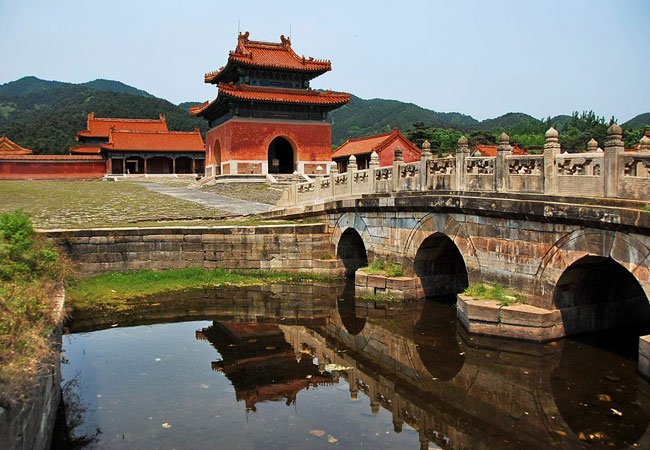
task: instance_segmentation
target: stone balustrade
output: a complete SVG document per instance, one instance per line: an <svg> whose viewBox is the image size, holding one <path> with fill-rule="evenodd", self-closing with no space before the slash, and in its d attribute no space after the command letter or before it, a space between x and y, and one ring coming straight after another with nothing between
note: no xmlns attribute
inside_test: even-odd
<svg viewBox="0 0 650 450"><path fill-rule="evenodd" d="M333 162L329 176L317 175L313 182L295 182L284 194L279 206L314 203L365 194L405 192L435 192L452 191L517 193L585 197L602 197L641 200L650 200L650 138L644 135L636 151L625 151L622 136L622 129L617 125L613 125L607 130L608 136L604 151L594 139L590 140L586 153L562 153L557 130L551 127L547 132L543 155L513 155L508 136L504 133L500 136L496 157L470 156L468 141L464 136L459 139L455 157L433 158L430 144L425 141L420 161L404 163L401 149L396 149L393 166L379 167L379 156L373 151L368 169L356 170L356 158L351 155L347 172L339 173Z"/></svg>

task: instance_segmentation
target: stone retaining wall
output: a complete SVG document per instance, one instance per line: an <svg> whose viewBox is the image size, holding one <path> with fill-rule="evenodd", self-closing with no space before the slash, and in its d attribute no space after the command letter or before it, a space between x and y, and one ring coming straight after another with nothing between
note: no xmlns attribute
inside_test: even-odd
<svg viewBox="0 0 650 450"><path fill-rule="evenodd" d="M43 373L34 385L25 402L18 402L7 407L0 407L0 448L10 450L49 450L58 406L61 394L61 377L60 358L57 354L50 363L49 367L43 369ZM62 347L62 323L65 294L62 288L58 294L58 305L56 315L59 325L52 333L50 337L52 346L58 350Z"/></svg>
<svg viewBox="0 0 650 450"><path fill-rule="evenodd" d="M143 228L72 230L51 230L42 232L56 243L73 262L79 273L89 275L113 271L129 271L143 269L159 270L178 269L188 267L309 271L314 268L314 260L324 253L331 251L328 235L324 224L209 227Z"/></svg>

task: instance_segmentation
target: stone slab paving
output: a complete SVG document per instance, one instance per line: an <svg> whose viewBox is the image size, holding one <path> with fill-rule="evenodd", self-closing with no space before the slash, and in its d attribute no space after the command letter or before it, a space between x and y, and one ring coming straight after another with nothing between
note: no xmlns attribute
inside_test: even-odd
<svg viewBox="0 0 650 450"><path fill-rule="evenodd" d="M194 202L223 211L239 215L257 214L269 211L274 206L267 204L260 203L229 197L223 196L191 189L171 186L155 183L141 183L141 185L156 192L168 195L185 200Z"/></svg>

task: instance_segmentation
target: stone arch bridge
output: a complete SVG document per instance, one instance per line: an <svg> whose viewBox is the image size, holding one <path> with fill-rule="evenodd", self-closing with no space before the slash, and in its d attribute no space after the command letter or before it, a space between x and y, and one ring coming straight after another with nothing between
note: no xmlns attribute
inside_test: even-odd
<svg viewBox="0 0 650 450"><path fill-rule="evenodd" d="M331 174L306 183L295 183L284 195L284 208L270 214L275 217L316 219L326 223L331 254L336 256L349 275L362 264L377 258L402 262L407 277L412 277L417 298L462 292L469 283L499 283L526 293L528 304L504 307L459 299L459 317L470 331L534 340L548 340L570 334L650 321L650 186L650 139L644 137L636 153L623 151L620 128L615 125L608 130L608 140L604 152L592 140L588 154L562 154L555 129L548 130L544 155L512 156L507 135L502 135L496 158L468 157L466 139L461 138L456 157L433 159L425 142L421 161L403 164L398 151L393 166L379 167L374 153L369 168L357 171L351 163L348 171L338 175L333 165ZM379 293L391 287L368 278L367 285ZM386 280L397 288L405 280Z"/></svg>

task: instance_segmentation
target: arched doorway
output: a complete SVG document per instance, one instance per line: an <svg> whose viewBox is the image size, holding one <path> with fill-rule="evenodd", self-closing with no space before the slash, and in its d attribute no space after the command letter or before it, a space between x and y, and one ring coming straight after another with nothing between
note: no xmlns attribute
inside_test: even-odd
<svg viewBox="0 0 650 450"><path fill-rule="evenodd" d="M294 166L295 159L294 150L290 142L286 139L282 137L276 137L270 144L268 150L268 173L275 174L291 174L295 171Z"/></svg>
<svg viewBox="0 0 650 450"><path fill-rule="evenodd" d="M343 261L347 277L354 277L355 272L358 268L367 266L368 264L366 249L363 240L357 231L353 228L347 228L341 235L337 248L337 256Z"/></svg>
<svg viewBox="0 0 650 450"><path fill-rule="evenodd" d="M468 286L468 275L464 260L457 246L447 235L437 232L425 239L419 247L414 260L414 272L419 277L427 298L460 293Z"/></svg>
<svg viewBox="0 0 650 450"><path fill-rule="evenodd" d="M623 266L609 257L593 256L585 256L572 264L563 272L556 285L553 296L554 306L561 311L563 324L566 335L576 334L584 332L602 330L633 324L650 322L650 305L643 289L635 277Z"/></svg>

